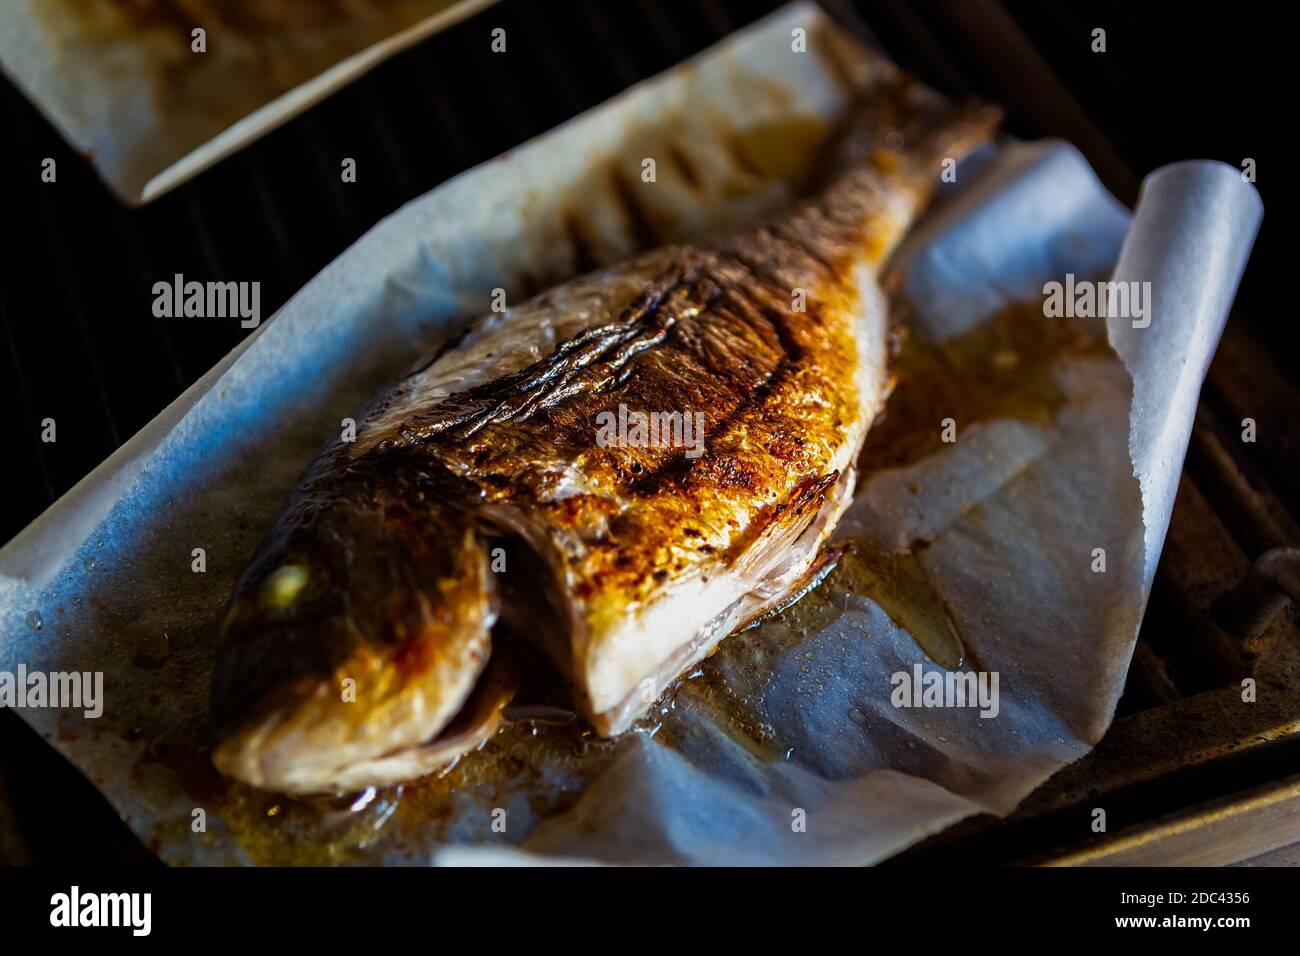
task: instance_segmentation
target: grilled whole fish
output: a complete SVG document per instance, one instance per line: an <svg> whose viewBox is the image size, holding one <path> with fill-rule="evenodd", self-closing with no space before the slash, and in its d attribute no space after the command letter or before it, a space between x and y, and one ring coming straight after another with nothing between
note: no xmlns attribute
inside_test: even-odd
<svg viewBox="0 0 1300 956"><path fill-rule="evenodd" d="M311 465L227 605L213 687L214 762L223 773L258 787L292 793L335 791L389 783L426 773L486 739L515 685L493 641L504 627L540 647L571 685L577 708L603 736L621 732L652 705L667 685L736 629L799 593L816 571L819 550L853 495L856 454L887 392L886 311L876 273L932 191L944 158L957 158L990 135L998 117L988 108L955 110L893 81L857 112L832 160L826 188L760 227L694 244L664 247L562 285L502 314L492 314L370 406L353 442L334 441ZM638 414L666 413L657 443L637 430ZM493 574L490 557L499 546L507 571Z"/></svg>

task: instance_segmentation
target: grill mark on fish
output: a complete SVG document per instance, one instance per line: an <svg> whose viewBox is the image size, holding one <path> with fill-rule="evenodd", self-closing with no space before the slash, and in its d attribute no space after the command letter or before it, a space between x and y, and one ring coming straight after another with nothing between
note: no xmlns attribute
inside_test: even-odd
<svg viewBox="0 0 1300 956"><path fill-rule="evenodd" d="M734 393L739 400L720 415L713 414L703 440L724 429L762 403L777 385L802 359L805 351L789 332L786 304L775 290L777 283L772 277L759 273L733 252L701 253L703 260L695 271L707 271L717 281L716 294L706 298L699 310L701 317L708 315L719 325L727 326L729 317L743 323L761 339L769 342L779 354L774 364L756 379L736 385ZM691 464L683 449L673 449L648 470L638 465L628 490L638 495L651 495L666 482L678 476ZM705 371L724 379L736 373L735 356L730 356L732 365L706 367ZM772 301L761 303L754 299L765 283L774 287L767 290ZM712 354L706 348L697 354L705 362L713 362ZM672 331L680 333L683 326L677 325Z"/></svg>
<svg viewBox="0 0 1300 956"><path fill-rule="evenodd" d="M632 358L662 343L677 320L678 311L668 307L675 301L686 311L707 309L716 294L710 281L702 281L697 264L685 260L665 280L650 289L613 324L593 328L559 344L550 355L518 373L484 383L452 396L418 418L415 426L400 433L404 443L423 441L451 432L458 441L468 439L489 424L513 420L526 421L535 411L585 391L599 392L621 381ZM600 373L578 378L585 372Z"/></svg>
<svg viewBox="0 0 1300 956"><path fill-rule="evenodd" d="M723 282L718 297L711 305L713 315L723 321L731 315L751 329L761 339L769 340L779 354L775 363L753 381L741 383L733 391L739 400L720 415L715 413L706 418L706 429L701 442L707 445L712 436L722 432L765 401L781 379L788 375L802 357L802 349L790 336L783 323L752 302L743 283ZM643 496L653 495L668 482L677 480L690 468L691 460L686 457L686 448L673 450L661 459L655 467L639 474L629 488L631 492ZM738 370L733 366L730 371L733 376ZM709 369L720 374L723 369Z"/></svg>
<svg viewBox="0 0 1300 956"><path fill-rule="evenodd" d="M779 288L791 289L794 284L783 280L782 272L788 276L801 268L814 270L812 278L823 281L830 280L841 271L837 264L818 251L809 247L808 243L798 237L787 237L766 229L756 233L752 243L737 247L731 252L732 256L754 275Z"/></svg>

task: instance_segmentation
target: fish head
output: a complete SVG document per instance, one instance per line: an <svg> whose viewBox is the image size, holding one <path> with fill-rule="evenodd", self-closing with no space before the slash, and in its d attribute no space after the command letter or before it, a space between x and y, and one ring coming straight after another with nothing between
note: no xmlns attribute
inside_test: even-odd
<svg viewBox="0 0 1300 956"><path fill-rule="evenodd" d="M368 487L363 495L338 490L329 497L299 500L300 514L281 524L236 588L225 610L212 689L213 762L223 774L258 788L288 793L324 793L358 782L370 785L388 781L367 779L363 768L429 744L462 708L490 654L490 630L495 619L495 593L484 546L474 529L453 513L414 512Z"/></svg>

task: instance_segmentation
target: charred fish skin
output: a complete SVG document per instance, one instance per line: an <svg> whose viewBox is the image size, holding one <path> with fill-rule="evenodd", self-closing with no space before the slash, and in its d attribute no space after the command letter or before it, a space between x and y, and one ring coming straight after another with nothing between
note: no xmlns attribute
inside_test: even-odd
<svg viewBox="0 0 1300 956"><path fill-rule="evenodd" d="M885 306L875 274L935 186L943 159L955 159L991 135L998 117L989 109L952 110L905 84L891 84L862 110L843 138L827 188L759 227L699 243L660 248L558 287L504 314L480 319L459 344L401 382L371 407L353 444L334 443L309 470L227 605L213 688L214 761L225 774L266 789L301 792L390 783L427 770L439 736L469 697L491 653L491 629L498 613L536 622L530 634L570 683L579 709L602 735L622 732L651 706L667 685L732 631L802 587L853 491L856 455L887 390ZM599 441L600 422L629 411L703 417L702 443ZM505 536L532 554L545 573L537 588L498 588L488 565L488 536Z"/></svg>

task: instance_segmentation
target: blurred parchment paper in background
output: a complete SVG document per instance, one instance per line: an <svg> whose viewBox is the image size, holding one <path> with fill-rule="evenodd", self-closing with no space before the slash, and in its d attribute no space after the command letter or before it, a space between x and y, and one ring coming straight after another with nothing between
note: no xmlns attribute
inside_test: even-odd
<svg viewBox="0 0 1300 956"><path fill-rule="evenodd" d="M587 254L610 263L636 247L638 230L618 200L630 191L660 240L748 218L789 196L865 75L887 66L840 35L814 5L793 5L688 63L406 205L342 254L228 359L0 553L0 666L104 671L108 699L101 720L41 709L21 713L99 786L143 840L169 862L396 862L588 859L631 862L862 863L880 859L973 812L1005 813L1055 770L1085 753L1106 729L1123 684L1201 381L1261 214L1255 191L1220 164L1182 164L1150 177L1133 223L1068 144L1008 144L971 158L897 257L912 337L921 349L900 355L901 380L839 535L858 547L822 585L778 618L729 639L634 732L602 742L554 712L515 721L445 776L343 799L290 800L225 783L207 766L204 722L218 611L248 556L307 463L342 420L466 316L484 310L495 285L516 292L571 273ZM1127 332L1118 318L1103 326L1079 330L1042 314L1042 283L1061 276L1102 277L1116 263L1154 284L1150 327ZM917 647L959 634L970 668L998 674L997 699L982 708L895 707L896 675L946 673ZM640 185L641 160L672 145L692 159L690 180L660 162L658 183ZM809 53L791 50L792 29L807 29ZM951 416L958 441L929 443ZM191 573L193 548L206 549L207 572ZM193 832L194 810L206 811L206 833Z"/></svg>
<svg viewBox="0 0 1300 956"><path fill-rule="evenodd" d="M0 6L0 66L74 146L88 156L108 185L128 204L146 203L248 144L394 54L492 4L493 0L56 0L9 0ZM195 29L204 30L202 53L195 50Z"/></svg>

